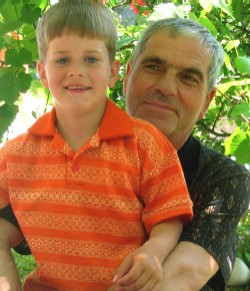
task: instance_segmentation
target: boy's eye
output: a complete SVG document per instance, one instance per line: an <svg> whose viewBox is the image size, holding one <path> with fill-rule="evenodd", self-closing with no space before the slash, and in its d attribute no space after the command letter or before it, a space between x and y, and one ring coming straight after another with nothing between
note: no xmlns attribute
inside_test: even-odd
<svg viewBox="0 0 250 291"><path fill-rule="evenodd" d="M97 62L97 58L93 57L87 57L85 60L89 63L96 63Z"/></svg>
<svg viewBox="0 0 250 291"><path fill-rule="evenodd" d="M60 64L64 64L68 63L68 59L66 58L61 58L57 60L57 63Z"/></svg>

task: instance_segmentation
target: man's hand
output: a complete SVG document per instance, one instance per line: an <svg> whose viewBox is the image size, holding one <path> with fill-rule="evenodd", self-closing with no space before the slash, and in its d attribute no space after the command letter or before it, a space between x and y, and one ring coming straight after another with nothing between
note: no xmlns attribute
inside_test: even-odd
<svg viewBox="0 0 250 291"><path fill-rule="evenodd" d="M150 232L149 239L145 244L131 252L120 265L116 271L116 274L114 278L114 282L116 285L116 291L158 291L162 276L162 264L169 254L174 248L178 241L182 231L182 223L180 218L172 218L155 225Z"/></svg>

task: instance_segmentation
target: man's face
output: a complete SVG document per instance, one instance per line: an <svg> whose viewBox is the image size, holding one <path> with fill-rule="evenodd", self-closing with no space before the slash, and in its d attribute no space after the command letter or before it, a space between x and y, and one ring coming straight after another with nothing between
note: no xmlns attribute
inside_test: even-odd
<svg viewBox="0 0 250 291"><path fill-rule="evenodd" d="M184 144L191 132L194 125L198 119L203 117L216 91L215 89L207 91L208 79L208 73L210 62L210 56L206 49L196 40L191 37L183 36L174 38L169 36L163 31L159 31L151 37L134 65L128 64L127 73L124 85L124 92L126 96L126 104L128 113L136 117L144 119L150 122L160 129L163 133L173 144L177 150Z"/></svg>

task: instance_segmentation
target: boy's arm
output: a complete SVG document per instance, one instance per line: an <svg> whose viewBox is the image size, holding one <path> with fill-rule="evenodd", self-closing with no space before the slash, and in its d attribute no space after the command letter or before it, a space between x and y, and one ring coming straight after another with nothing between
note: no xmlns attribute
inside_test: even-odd
<svg viewBox="0 0 250 291"><path fill-rule="evenodd" d="M125 258L116 271L114 282L116 285L116 290L139 290L143 287L143 290L158 290L162 277L162 264L166 258L175 247L180 237L183 226L180 218L173 218L156 225L151 229L149 240L143 245L132 252Z"/></svg>
<svg viewBox="0 0 250 291"><path fill-rule="evenodd" d="M19 278L17 271L11 252L11 248L19 244L23 240L23 236L17 228L7 221L1 218L0 219L0 262L1 260L0 269L0 291L21 291L21 286Z"/></svg>

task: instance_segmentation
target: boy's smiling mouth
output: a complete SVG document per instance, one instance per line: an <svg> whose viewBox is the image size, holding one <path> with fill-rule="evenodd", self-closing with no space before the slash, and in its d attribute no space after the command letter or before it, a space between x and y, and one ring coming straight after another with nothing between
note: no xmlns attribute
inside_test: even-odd
<svg viewBox="0 0 250 291"><path fill-rule="evenodd" d="M91 87L82 86L76 85L78 86L65 86L66 89L71 90L89 90L90 88Z"/></svg>

